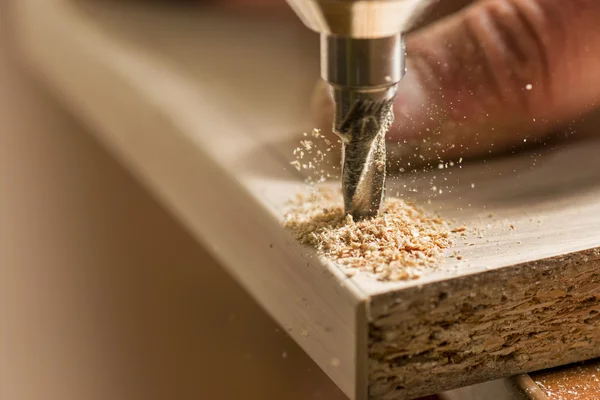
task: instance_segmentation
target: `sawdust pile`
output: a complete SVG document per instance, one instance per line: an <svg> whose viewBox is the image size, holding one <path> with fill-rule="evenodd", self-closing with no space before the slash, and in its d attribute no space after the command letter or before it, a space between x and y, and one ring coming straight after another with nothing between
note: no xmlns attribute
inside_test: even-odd
<svg viewBox="0 0 600 400"><path fill-rule="evenodd" d="M419 277L419 271L438 265L443 257L443 250L449 246L451 230L447 223L443 220L399 199L387 198L379 216L357 222L353 221L351 216L344 213L341 193L320 189L308 194L300 195L290 202L290 208L285 217L285 226L293 231L301 243L315 247L317 251L345 269L346 275L351 276L360 271L374 273L378 280L393 281L414 279Z"/></svg>

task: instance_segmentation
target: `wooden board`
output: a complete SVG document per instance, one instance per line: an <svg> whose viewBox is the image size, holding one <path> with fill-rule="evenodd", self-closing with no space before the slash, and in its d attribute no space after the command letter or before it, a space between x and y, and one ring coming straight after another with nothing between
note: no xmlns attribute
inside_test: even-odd
<svg viewBox="0 0 600 400"><path fill-rule="evenodd" d="M587 362L575 364L547 370L540 371L530 374L530 379L543 394L547 400L594 400L598 398L600 391L600 360L592 360Z"/></svg>
<svg viewBox="0 0 600 400"><path fill-rule="evenodd" d="M290 166L292 148L312 124L307 117L311 92L318 75L317 40L300 25L204 12L105 2L74 2L66 0L20 0L18 12L21 45L26 60L72 110L95 129L100 139L220 260L233 275L352 399L385 399L418 396L486 380L600 356L600 157L600 142L577 144L552 151L423 173L407 174L392 179L388 187L447 217L478 230L448 251L459 251L463 260L451 258L414 281L383 283L364 273L348 279L337 266L319 259L312 250L299 246L281 226L284 205L294 193L305 190L301 175ZM432 182L451 189L433 196Z"/></svg>
<svg viewBox="0 0 600 400"><path fill-rule="evenodd" d="M498 379L456 389L439 394L440 400L548 400L543 392L527 374L521 374L511 377Z"/></svg>

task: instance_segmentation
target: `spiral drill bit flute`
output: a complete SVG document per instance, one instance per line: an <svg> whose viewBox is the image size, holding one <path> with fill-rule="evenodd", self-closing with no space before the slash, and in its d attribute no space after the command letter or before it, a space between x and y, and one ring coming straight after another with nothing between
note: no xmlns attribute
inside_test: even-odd
<svg viewBox="0 0 600 400"><path fill-rule="evenodd" d="M432 0L287 0L307 27L321 34L321 77L329 83L335 108L333 122L333 130L342 140L342 187L345 209L355 220L377 215L384 195L386 168L385 136L393 120L393 104L399 83L405 72L404 33L413 26Z"/></svg>

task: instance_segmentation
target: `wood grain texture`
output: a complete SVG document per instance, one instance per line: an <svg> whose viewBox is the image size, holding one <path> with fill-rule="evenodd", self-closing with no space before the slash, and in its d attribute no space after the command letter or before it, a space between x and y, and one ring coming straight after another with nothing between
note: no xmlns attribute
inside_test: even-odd
<svg viewBox="0 0 600 400"><path fill-rule="evenodd" d="M423 395L480 381L600 356L600 328L597 323L600 300L600 158L600 141L477 163L458 163L453 167L421 173L407 173L391 179L387 191L418 202L430 210L470 227L468 236L458 239L442 265L423 273L419 279L402 282L381 282L364 273L348 279L336 266L317 257L313 250L300 247L280 225L287 200L303 189L302 175L289 166L292 148L313 123L307 118L311 93L318 74L318 41L301 26L189 10L117 5L113 2L27 1L19 2L21 45L28 62L69 106L97 132L99 138L135 173L199 240L203 241L236 278L352 399L388 399Z"/></svg>

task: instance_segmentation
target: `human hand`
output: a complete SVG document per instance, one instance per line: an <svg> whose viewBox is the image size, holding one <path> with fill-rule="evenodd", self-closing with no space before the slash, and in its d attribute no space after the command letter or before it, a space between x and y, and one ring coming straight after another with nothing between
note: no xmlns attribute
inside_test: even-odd
<svg viewBox="0 0 600 400"><path fill-rule="evenodd" d="M480 0L461 11L409 35L407 41L408 73L400 83L395 106L395 122L388 135L389 141L399 143L401 163L421 164L428 161L447 160L513 151L527 144L549 138L549 133L579 118L600 105L600 0ZM331 125L332 106L329 97L324 95L326 88L322 88L317 100L321 125L326 128Z"/></svg>

